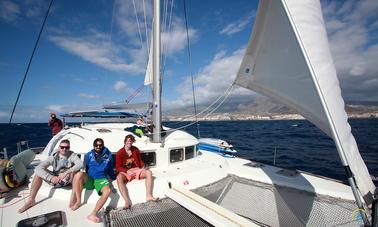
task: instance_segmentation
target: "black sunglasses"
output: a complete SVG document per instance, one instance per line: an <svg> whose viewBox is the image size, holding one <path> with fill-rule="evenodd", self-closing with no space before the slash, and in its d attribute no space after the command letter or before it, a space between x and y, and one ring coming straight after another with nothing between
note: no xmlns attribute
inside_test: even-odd
<svg viewBox="0 0 378 227"><path fill-rule="evenodd" d="M70 146L60 146L61 149L70 149Z"/></svg>
<svg viewBox="0 0 378 227"><path fill-rule="evenodd" d="M102 147L104 145L102 144L97 144L93 147Z"/></svg>

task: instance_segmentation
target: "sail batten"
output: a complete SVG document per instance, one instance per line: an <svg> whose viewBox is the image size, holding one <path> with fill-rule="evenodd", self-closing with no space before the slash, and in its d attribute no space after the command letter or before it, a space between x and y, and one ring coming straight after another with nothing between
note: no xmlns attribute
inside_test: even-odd
<svg viewBox="0 0 378 227"><path fill-rule="evenodd" d="M340 157L346 161L351 169L359 189L365 200L369 204L367 196L373 194L375 187L371 180L365 164L362 159L348 123L340 88L332 58L328 45L328 41L319 1L307 0L296 1L290 0L265 0L260 2L253 31L244 57L235 81L236 84L262 94L286 105L296 111L314 124L334 140L338 149L342 151Z"/></svg>

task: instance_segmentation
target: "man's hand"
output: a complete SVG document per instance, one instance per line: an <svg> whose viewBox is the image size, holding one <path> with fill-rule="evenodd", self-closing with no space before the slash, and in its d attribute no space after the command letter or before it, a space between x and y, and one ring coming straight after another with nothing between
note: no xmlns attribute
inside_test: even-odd
<svg viewBox="0 0 378 227"><path fill-rule="evenodd" d="M51 178L50 182L53 184L57 184L61 181L60 180L58 176L55 176Z"/></svg>
<svg viewBox="0 0 378 227"><path fill-rule="evenodd" d="M62 172L64 173L60 173L58 177L59 178L59 182L60 181L64 180L68 173L66 172Z"/></svg>

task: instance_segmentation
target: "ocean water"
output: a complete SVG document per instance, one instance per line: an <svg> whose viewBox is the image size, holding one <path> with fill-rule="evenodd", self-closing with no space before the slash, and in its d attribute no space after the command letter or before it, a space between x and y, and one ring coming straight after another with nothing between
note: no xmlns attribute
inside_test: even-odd
<svg viewBox="0 0 378 227"><path fill-rule="evenodd" d="M200 135L202 138L207 137L219 138L230 142L238 152L238 156L252 160L289 169L296 169L321 175L344 181L346 181L346 177L339 158L333 141L311 123L305 120L275 120L273 121L208 121L199 123ZM45 146L51 137L50 130L47 126L47 123L38 123L34 124L0 124L0 150L6 147L10 155L15 154L17 149L16 143L23 140L28 140L31 147ZM378 119L351 119L350 123L362 156L366 163L371 175L378 176ZM188 124L188 122L166 122L165 125L169 127L176 128ZM197 128L195 124L184 129L196 137L197 135ZM274 160L274 153L276 157Z"/></svg>

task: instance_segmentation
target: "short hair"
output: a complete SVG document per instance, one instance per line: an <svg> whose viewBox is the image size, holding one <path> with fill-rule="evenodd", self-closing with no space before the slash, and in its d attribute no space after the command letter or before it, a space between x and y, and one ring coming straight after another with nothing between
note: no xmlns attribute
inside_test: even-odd
<svg viewBox="0 0 378 227"><path fill-rule="evenodd" d="M124 143L126 143L127 139L129 139L130 138L132 142L135 142L135 137L133 135L129 134L130 135L125 136Z"/></svg>
<svg viewBox="0 0 378 227"><path fill-rule="evenodd" d="M94 148L99 140L100 141L104 147L104 143L103 139L99 138L96 138L93 143Z"/></svg>
<svg viewBox="0 0 378 227"><path fill-rule="evenodd" d="M59 142L61 143L59 144L64 143L70 144L70 141L67 139L65 139Z"/></svg>

